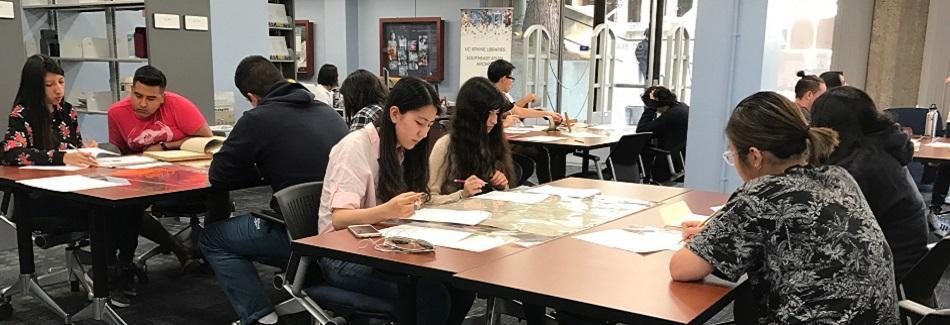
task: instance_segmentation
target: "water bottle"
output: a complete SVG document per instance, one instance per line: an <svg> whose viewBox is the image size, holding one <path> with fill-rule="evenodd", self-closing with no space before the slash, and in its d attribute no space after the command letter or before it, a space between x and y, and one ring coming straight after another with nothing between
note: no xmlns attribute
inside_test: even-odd
<svg viewBox="0 0 950 325"><path fill-rule="evenodd" d="M332 99L331 99L333 108L336 109L340 108L341 100L341 95L338 89L334 89L332 95Z"/></svg>
<svg viewBox="0 0 950 325"><path fill-rule="evenodd" d="M925 126L924 135L935 139L938 124L939 116L939 112L935 104L930 107L929 111L926 116L926 121Z"/></svg>

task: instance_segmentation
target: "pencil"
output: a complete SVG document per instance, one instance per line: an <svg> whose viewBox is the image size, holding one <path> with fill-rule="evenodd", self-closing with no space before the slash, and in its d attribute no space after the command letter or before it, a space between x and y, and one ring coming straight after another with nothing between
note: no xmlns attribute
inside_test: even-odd
<svg viewBox="0 0 950 325"><path fill-rule="evenodd" d="M463 184L467 181L463 179L454 179L453 181L456 183Z"/></svg>

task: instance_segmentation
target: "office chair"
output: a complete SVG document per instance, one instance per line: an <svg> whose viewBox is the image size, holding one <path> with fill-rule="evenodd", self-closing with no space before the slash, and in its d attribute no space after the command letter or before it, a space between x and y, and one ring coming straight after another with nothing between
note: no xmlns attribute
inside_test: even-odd
<svg viewBox="0 0 950 325"><path fill-rule="evenodd" d="M340 315L387 320L395 320L400 311L394 303L366 295L330 286L319 277L319 269L311 256L301 256L294 253L291 257L282 280L275 277L275 284L279 283L282 288L292 295L292 300L304 308L321 325L345 324L347 320L327 311L321 306L326 306ZM283 189L274 194L284 224L291 240L295 240L317 235L318 230L317 219L323 182L311 182L296 185Z"/></svg>
<svg viewBox="0 0 950 325"><path fill-rule="evenodd" d="M660 148L655 146L647 146L646 149L653 152L655 157L664 157L670 174L669 178L661 180L655 179L656 175L650 175L653 177L652 181L662 184L675 182L685 175L685 153L686 149L684 144L683 146L669 150ZM676 162L680 163L681 168L677 168ZM654 169L656 162L656 158L654 158Z"/></svg>
<svg viewBox="0 0 950 325"><path fill-rule="evenodd" d="M637 183L641 182L644 174L642 159L640 158L640 154L649 143L653 132L644 132L625 135L616 143L610 147L610 154L607 159L607 165L612 173L605 178L600 163L600 157L592 155L587 152L582 153L574 152L575 156L594 162L595 170L597 178L602 180L607 179L612 179L617 181L632 182ZM590 178L592 175L587 170L580 173L571 176Z"/></svg>
<svg viewBox="0 0 950 325"><path fill-rule="evenodd" d="M85 271L83 264L91 264L91 254L80 249L89 245L88 232L59 232L53 233L40 230L34 230L32 236L33 245L43 249L49 249L65 245L65 267L39 276L20 275L16 283L0 290L0 321L12 317L13 310L11 302L13 295L17 293L34 297L64 320L65 322L69 322L69 315L59 307L39 284L45 280L64 275L70 286L70 291L77 292L83 287L91 298L92 283L86 282ZM9 208L12 196L11 192L4 192L2 202L0 206L0 220L15 229L16 225Z"/></svg>
<svg viewBox="0 0 950 325"><path fill-rule="evenodd" d="M933 308L937 307L934 291L944 272L950 265L950 236L941 239L930 249L904 277L898 281L898 290L899 298L905 300L910 300L923 305Z"/></svg>
<svg viewBox="0 0 950 325"><path fill-rule="evenodd" d="M913 107L894 107L883 110L891 119L904 127L909 127L913 129L913 135L923 135L924 133L926 121L926 116L929 111L929 108ZM937 128L936 132L937 136L943 136L943 130L944 126L942 121L944 117L940 116L937 123Z"/></svg>
<svg viewBox="0 0 950 325"><path fill-rule="evenodd" d="M517 153L512 153L512 160L515 173L515 181L508 187L515 188L525 184L535 172L535 161L528 157Z"/></svg>
<svg viewBox="0 0 950 325"><path fill-rule="evenodd" d="M203 198L156 202L151 207L151 216L155 218L187 218L190 224L172 235L176 240L180 240L185 247L197 258L200 253L196 248L203 228L200 222L200 218L208 215L208 210ZM147 271L147 261L153 257L160 254L167 254L171 252L171 247L155 246L147 251L137 258L135 262L140 269ZM147 281L147 276L143 275L142 280Z"/></svg>
<svg viewBox="0 0 950 325"><path fill-rule="evenodd" d="M922 305L910 300L903 300L898 303L901 317L904 321L904 324L911 325L935 325L950 324L950 309L935 310L935 309ZM919 319L919 321L914 322L914 319Z"/></svg>

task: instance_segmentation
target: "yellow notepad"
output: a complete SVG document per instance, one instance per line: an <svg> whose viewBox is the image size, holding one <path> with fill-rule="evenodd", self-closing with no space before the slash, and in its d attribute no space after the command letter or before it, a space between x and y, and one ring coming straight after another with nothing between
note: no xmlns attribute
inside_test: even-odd
<svg viewBox="0 0 950 325"><path fill-rule="evenodd" d="M710 216L696 214L692 212L685 202L681 201L665 206L661 207L659 211L665 225L669 226L678 227L685 221L698 221L703 222L707 220Z"/></svg>
<svg viewBox="0 0 950 325"><path fill-rule="evenodd" d="M150 157L158 160L170 162L187 161L192 160L209 159L222 147L225 137L194 137L183 142L180 150L156 151L147 151L142 154L145 156Z"/></svg>

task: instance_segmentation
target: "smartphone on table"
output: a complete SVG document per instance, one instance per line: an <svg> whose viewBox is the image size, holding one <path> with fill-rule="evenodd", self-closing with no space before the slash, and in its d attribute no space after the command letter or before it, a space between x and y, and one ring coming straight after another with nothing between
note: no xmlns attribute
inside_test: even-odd
<svg viewBox="0 0 950 325"><path fill-rule="evenodd" d="M368 238L381 237L382 235L374 226L366 224L360 225L351 225L347 227L354 236L358 238Z"/></svg>

